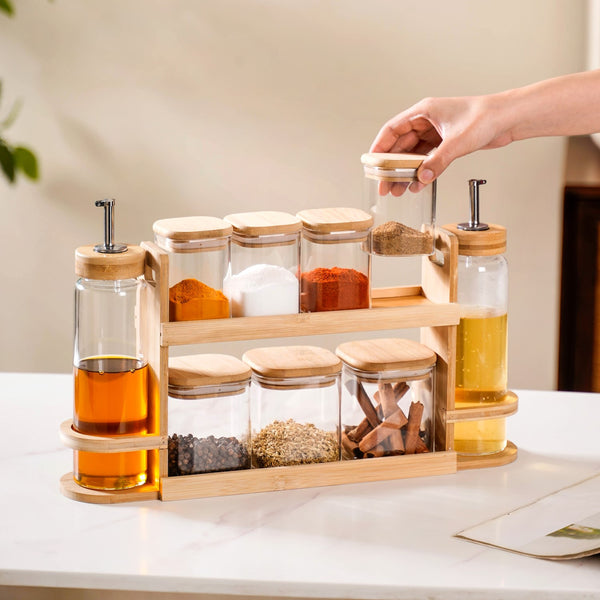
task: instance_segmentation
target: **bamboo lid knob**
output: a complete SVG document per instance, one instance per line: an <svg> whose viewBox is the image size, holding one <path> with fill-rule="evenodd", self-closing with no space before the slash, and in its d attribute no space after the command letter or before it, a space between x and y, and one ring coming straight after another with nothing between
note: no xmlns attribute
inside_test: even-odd
<svg viewBox="0 0 600 600"><path fill-rule="evenodd" d="M94 245L86 245L75 249L75 273L79 276L87 279L104 280L119 280L139 277L144 273L145 257L145 251L137 245L128 245L124 252L112 254L94 251Z"/></svg>

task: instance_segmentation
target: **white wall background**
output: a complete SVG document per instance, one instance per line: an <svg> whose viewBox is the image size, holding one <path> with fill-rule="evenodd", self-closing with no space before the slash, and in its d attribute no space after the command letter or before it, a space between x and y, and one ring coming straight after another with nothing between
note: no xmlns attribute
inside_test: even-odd
<svg viewBox="0 0 600 600"><path fill-rule="evenodd" d="M0 76L5 88L1 111L6 111L12 99L23 96L26 104L15 126L5 133L11 141L32 146L41 160L42 180L36 185L24 180L11 187L0 176L0 234L2 257L0 264L0 371L70 372L73 325L73 253L76 246L101 240L102 214L92 201L108 196L117 198L117 239L135 243L152 237L152 222L160 218L197 214L223 215L243 210L280 209L294 212L307 207L341 205L362 206L362 174L359 160L384 120L425 96L482 94L585 68L586 3L582 0L432 0L417 2L398 0L220 0L196 2L189 0L55 0L51 2L15 0L16 18L0 17ZM439 181L438 223L465 219L468 207L467 178L484 177L489 183L482 191L482 219L506 225L509 231L510 291L509 377L512 388L554 388L556 378L561 202L565 140L550 138L527 141L459 159Z"/></svg>

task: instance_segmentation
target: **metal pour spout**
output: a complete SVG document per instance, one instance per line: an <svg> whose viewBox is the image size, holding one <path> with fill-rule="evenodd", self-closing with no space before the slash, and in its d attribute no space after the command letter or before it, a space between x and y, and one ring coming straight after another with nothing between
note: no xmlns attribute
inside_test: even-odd
<svg viewBox="0 0 600 600"><path fill-rule="evenodd" d="M484 231L489 229L488 224L479 222L479 186L487 183L487 180L477 179L470 179L469 182L470 204L471 214L469 223L461 223L456 226L460 229L467 231Z"/></svg>
<svg viewBox="0 0 600 600"><path fill-rule="evenodd" d="M110 254L117 253L122 253L127 251L127 244L116 243L113 241L114 235L114 211L115 199L105 199L94 202L96 207L104 207L104 243L95 245L94 251L101 253L106 253Z"/></svg>

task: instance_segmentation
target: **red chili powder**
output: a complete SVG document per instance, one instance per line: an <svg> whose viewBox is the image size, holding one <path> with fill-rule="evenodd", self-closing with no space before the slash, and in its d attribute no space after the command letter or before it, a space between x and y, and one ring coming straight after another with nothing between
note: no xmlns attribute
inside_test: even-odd
<svg viewBox="0 0 600 600"><path fill-rule="evenodd" d="M369 281L366 275L354 269L334 267L330 269L326 268L317 268L301 274L301 311L306 312L369 308Z"/></svg>

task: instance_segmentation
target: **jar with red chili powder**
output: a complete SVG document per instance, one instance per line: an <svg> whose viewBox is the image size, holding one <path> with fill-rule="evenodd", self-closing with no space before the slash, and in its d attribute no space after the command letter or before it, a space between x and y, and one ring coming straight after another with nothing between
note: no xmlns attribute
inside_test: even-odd
<svg viewBox="0 0 600 600"><path fill-rule="evenodd" d="M373 217L360 209L350 208L323 208L300 211L297 215L302 222L301 271L301 281L300 304L302 312L313 312L370 308L370 255L367 249L369 231L373 223Z"/></svg>

